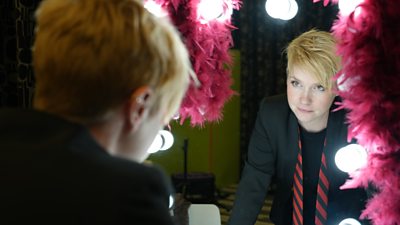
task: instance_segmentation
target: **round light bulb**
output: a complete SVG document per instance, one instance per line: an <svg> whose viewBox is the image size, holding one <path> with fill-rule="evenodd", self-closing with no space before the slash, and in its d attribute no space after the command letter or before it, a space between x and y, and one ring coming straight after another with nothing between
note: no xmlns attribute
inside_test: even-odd
<svg viewBox="0 0 400 225"><path fill-rule="evenodd" d="M176 120L180 119L180 113L178 112L176 113L172 116L173 121L174 120Z"/></svg>
<svg viewBox="0 0 400 225"><path fill-rule="evenodd" d="M367 161L367 153L365 149L360 145L356 144L350 144L338 150L335 156L335 162L337 167L344 172L350 173L355 171L360 168L366 165Z"/></svg>
<svg viewBox="0 0 400 225"><path fill-rule="evenodd" d="M281 19L284 20L289 20L295 17L298 11L298 6L296 1L294 0L289 0L288 3L289 1L289 6L288 11L281 16Z"/></svg>
<svg viewBox="0 0 400 225"><path fill-rule="evenodd" d="M174 203L174 199L172 195L170 195L169 198L169 208L171 209Z"/></svg>
<svg viewBox="0 0 400 225"><path fill-rule="evenodd" d="M168 149L171 148L174 142L174 138L171 132L167 130L160 130L159 133L161 136L163 140L163 143L160 149L161 150L163 151Z"/></svg>
<svg viewBox="0 0 400 225"><path fill-rule="evenodd" d="M285 8L287 8L287 7L288 1L284 0L267 0L265 6L266 11L270 17L271 16L273 18L279 19L281 15L285 12Z"/></svg>
<svg viewBox="0 0 400 225"><path fill-rule="evenodd" d="M158 4L153 0L146 0L144 3L144 8L145 8L151 13L157 17L164 17L168 15L168 13L161 7L162 6Z"/></svg>
<svg viewBox="0 0 400 225"><path fill-rule="evenodd" d="M148 149L147 152L151 154L156 152L160 150L163 145L163 139L159 133L158 133L154 139L152 143Z"/></svg>
<svg viewBox="0 0 400 225"><path fill-rule="evenodd" d="M216 19L222 15L224 11L223 6L223 2L220 0L201 0L199 4L198 5L197 11L200 18L200 22L204 23L203 24L215 19Z"/></svg>
<svg viewBox="0 0 400 225"><path fill-rule="evenodd" d="M339 0L338 5L340 12L340 14L347 16L347 15L351 14L360 3L364 2L364 0Z"/></svg>
<svg viewBox="0 0 400 225"><path fill-rule="evenodd" d="M294 0L267 0L265 6L265 8L267 12L272 18L285 20L289 20L291 19L297 14L298 8L297 2Z"/></svg>
<svg viewBox="0 0 400 225"><path fill-rule="evenodd" d="M337 225L361 225L361 223L355 219L351 218L348 218L343 220Z"/></svg>
<svg viewBox="0 0 400 225"><path fill-rule="evenodd" d="M344 80L345 75L344 73L340 75L339 76L337 80L338 85L338 89L341 91L347 91L349 90L361 80L360 76L353 75L352 77L347 77L345 81Z"/></svg>

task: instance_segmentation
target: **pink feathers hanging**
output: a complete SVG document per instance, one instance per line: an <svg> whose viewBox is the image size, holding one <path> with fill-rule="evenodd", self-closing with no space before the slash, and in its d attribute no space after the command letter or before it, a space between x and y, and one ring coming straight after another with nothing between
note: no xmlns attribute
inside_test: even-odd
<svg viewBox="0 0 400 225"><path fill-rule="evenodd" d="M240 0L219 0L223 8L223 13L218 17L224 19L216 19L209 21L204 21L198 11L198 7L202 0L156 0L168 13L170 18L180 32L189 51L194 70L201 84L199 88L191 85L181 106L179 113L181 123L190 117L191 126L202 125L207 121L219 121L222 117L222 110L224 105L231 97L235 93L231 88L232 83L231 72L232 61L228 50L233 46L233 42L231 32L234 28L231 24L231 13L233 9L239 9L240 5Z"/></svg>
<svg viewBox="0 0 400 225"><path fill-rule="evenodd" d="M345 186L362 186L366 187L370 184L378 189L361 216L371 219L374 225L400 225L400 219L400 41L400 6L398 0L364 0L350 16L340 15L333 28L333 32L339 41L338 52L342 57L343 69L337 76L347 88L338 92L343 99L343 106L349 110L348 119L350 124L349 131L349 138L354 137L369 151L368 165L356 174Z"/></svg>

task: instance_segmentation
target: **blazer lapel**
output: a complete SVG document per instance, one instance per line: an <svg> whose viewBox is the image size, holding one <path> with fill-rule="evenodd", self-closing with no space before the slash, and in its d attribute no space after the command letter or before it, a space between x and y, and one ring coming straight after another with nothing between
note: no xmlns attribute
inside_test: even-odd
<svg viewBox="0 0 400 225"><path fill-rule="evenodd" d="M299 136L298 131L299 127L298 126L298 122L294 114L290 113L289 117L288 130L288 141L287 146L288 150L288 154L287 156L290 162L286 165L290 168L287 168L288 173L287 176L292 178L291 179L287 179L291 181L290 186L294 185L293 184L293 178L294 174L295 166L297 162L297 157L299 150L299 144L298 146L299 140Z"/></svg>

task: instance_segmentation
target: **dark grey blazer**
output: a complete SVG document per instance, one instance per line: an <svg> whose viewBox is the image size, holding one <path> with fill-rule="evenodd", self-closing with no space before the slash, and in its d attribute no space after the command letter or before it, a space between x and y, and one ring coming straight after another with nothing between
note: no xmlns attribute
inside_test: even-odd
<svg viewBox="0 0 400 225"><path fill-rule="evenodd" d="M249 145L248 153L241 179L236 195L234 205L229 222L230 225L253 225L262 206L273 176L276 182L276 188L270 218L276 225L292 225L292 189L294 169L298 150L298 121L288 106L286 94L263 99L261 103L256 122ZM335 166L334 158L336 151L347 144L347 127L345 123L345 110L340 110L329 114L326 138L326 155L330 187L328 197L328 224L337 225L342 220L349 217L358 218L364 206L366 198L365 191L361 189L343 190L338 190L348 177L347 173L341 171ZM331 109L335 109L335 103Z"/></svg>
<svg viewBox="0 0 400 225"><path fill-rule="evenodd" d="M33 111L9 110L0 110L0 224L31 224L52 225L56 224L119 225L127 224L150 225L173 225L169 212L169 195L171 190L167 179L159 169L111 156L94 141L87 130L81 126L50 115Z"/></svg>

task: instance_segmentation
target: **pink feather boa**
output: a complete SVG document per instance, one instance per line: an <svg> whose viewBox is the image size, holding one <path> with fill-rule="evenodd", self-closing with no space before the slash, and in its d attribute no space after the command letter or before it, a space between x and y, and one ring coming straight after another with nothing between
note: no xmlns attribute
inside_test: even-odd
<svg viewBox="0 0 400 225"><path fill-rule="evenodd" d="M347 88L338 92L343 99L343 106L349 110L348 118L349 124L349 138L355 137L361 145L365 147L369 153L367 166L351 176L354 177L342 187L367 186L371 184L379 190L367 204L361 217L371 219L374 225L400 225L400 219L400 41L400 6L398 0L366 0L349 16L340 15L333 28L333 33L339 39L338 52L342 57L343 67L337 76Z"/></svg>
<svg viewBox="0 0 400 225"><path fill-rule="evenodd" d="M202 125L207 121L217 121L222 119L222 110L224 105L235 93L231 88L232 83L231 72L232 62L229 50L233 45L231 32L234 28L231 24L230 13L225 21L211 21L207 23L202 23L198 14L197 9L201 0L156 0L168 13L170 18L182 35L189 52L194 70L201 84L200 87L195 87L192 83L182 103L179 113L181 123L190 117L192 126L198 125ZM226 14L231 9L239 9L240 5L240 0L223 0L222 3Z"/></svg>

